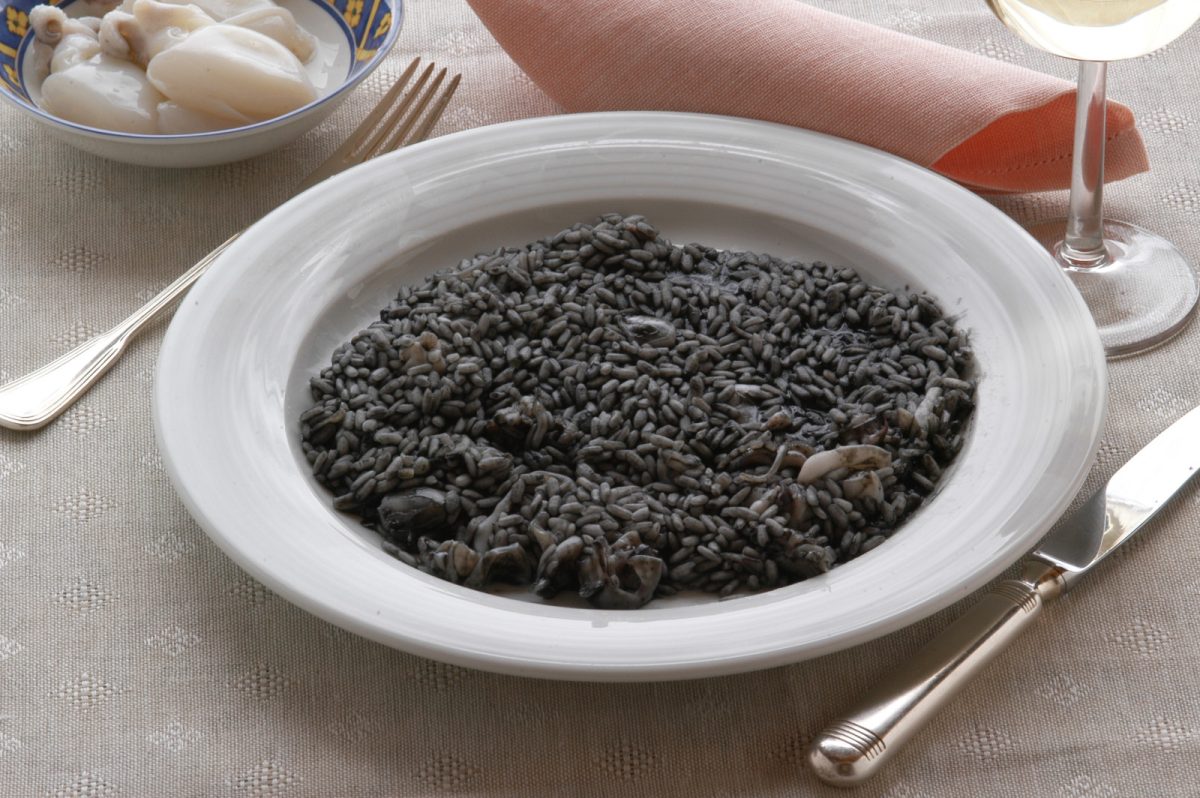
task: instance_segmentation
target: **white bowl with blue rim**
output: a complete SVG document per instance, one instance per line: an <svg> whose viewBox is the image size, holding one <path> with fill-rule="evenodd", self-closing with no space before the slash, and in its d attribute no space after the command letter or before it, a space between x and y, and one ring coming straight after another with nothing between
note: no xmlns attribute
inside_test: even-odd
<svg viewBox="0 0 1200 798"><path fill-rule="evenodd" d="M278 0L279 4L293 13L298 23L321 41L312 74L319 96L315 101L284 115L250 125L216 131L186 134L138 134L94 128L55 117L37 106L33 98L31 59L33 36L28 21L28 11L45 0L0 0L4 5L0 26L0 96L28 113L56 137L87 152L126 163L160 167L200 167L230 162L257 156L287 144L319 124L346 98L351 90L377 68L396 40L403 21L403 0ZM64 0L56 4L70 16L77 0Z"/></svg>

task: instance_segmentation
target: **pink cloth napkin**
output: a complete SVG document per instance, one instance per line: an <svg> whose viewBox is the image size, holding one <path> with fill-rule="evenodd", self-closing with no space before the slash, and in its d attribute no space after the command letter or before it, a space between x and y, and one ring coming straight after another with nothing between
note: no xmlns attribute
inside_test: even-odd
<svg viewBox="0 0 1200 798"><path fill-rule="evenodd" d="M1074 110L1074 85L1056 78L813 8L795 0L468 0L478 15L526 73L566 110L679 110L733 115L785 123L847 138L895 153L978 190L1003 192L1059 189L1069 186ZM1107 180L1122 179L1150 168L1131 110L1112 101L1108 106Z"/></svg>

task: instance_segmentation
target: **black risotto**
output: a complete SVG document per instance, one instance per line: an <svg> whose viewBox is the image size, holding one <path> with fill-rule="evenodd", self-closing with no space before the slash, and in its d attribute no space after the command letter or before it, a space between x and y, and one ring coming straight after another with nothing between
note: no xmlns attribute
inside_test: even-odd
<svg viewBox="0 0 1200 798"><path fill-rule="evenodd" d="M962 443L975 392L968 341L929 295L869 286L849 268L786 261L767 255L672 244L641 216L607 215L531 244L484 253L401 291L377 320L334 352L329 366L311 380L312 406L299 417L303 451L337 509L354 514L383 537L385 550L410 566L477 589L499 582L527 585L541 598L573 590L601 609L629 609L684 589L730 594L782 586L827 571L884 543L930 494Z"/></svg>

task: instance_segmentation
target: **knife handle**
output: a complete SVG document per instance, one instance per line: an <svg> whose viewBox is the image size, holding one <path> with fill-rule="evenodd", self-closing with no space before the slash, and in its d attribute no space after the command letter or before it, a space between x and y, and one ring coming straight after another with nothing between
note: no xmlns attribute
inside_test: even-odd
<svg viewBox="0 0 1200 798"><path fill-rule="evenodd" d="M879 771L914 734L978 672L1038 617L1045 604L1061 595L1065 586L1060 569L1032 559L1024 562L1020 577L1002 582L869 692L857 710L832 723L815 738L808 752L809 762L819 779L838 788L856 785Z"/></svg>

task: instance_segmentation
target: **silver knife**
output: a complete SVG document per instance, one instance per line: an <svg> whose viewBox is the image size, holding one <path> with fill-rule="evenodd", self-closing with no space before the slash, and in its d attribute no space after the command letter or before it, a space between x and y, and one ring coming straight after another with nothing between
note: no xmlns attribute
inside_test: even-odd
<svg viewBox="0 0 1200 798"><path fill-rule="evenodd" d="M1043 607L1073 588L1078 580L1146 524L1192 478L1200 464L1200 408L1193 409L1169 427L1125 463L1097 493L1054 528L1022 564L1020 576L1001 583L871 691L859 707L822 730L809 749L809 763L821 780L833 786L854 786L876 773L971 678L1039 616Z"/></svg>

